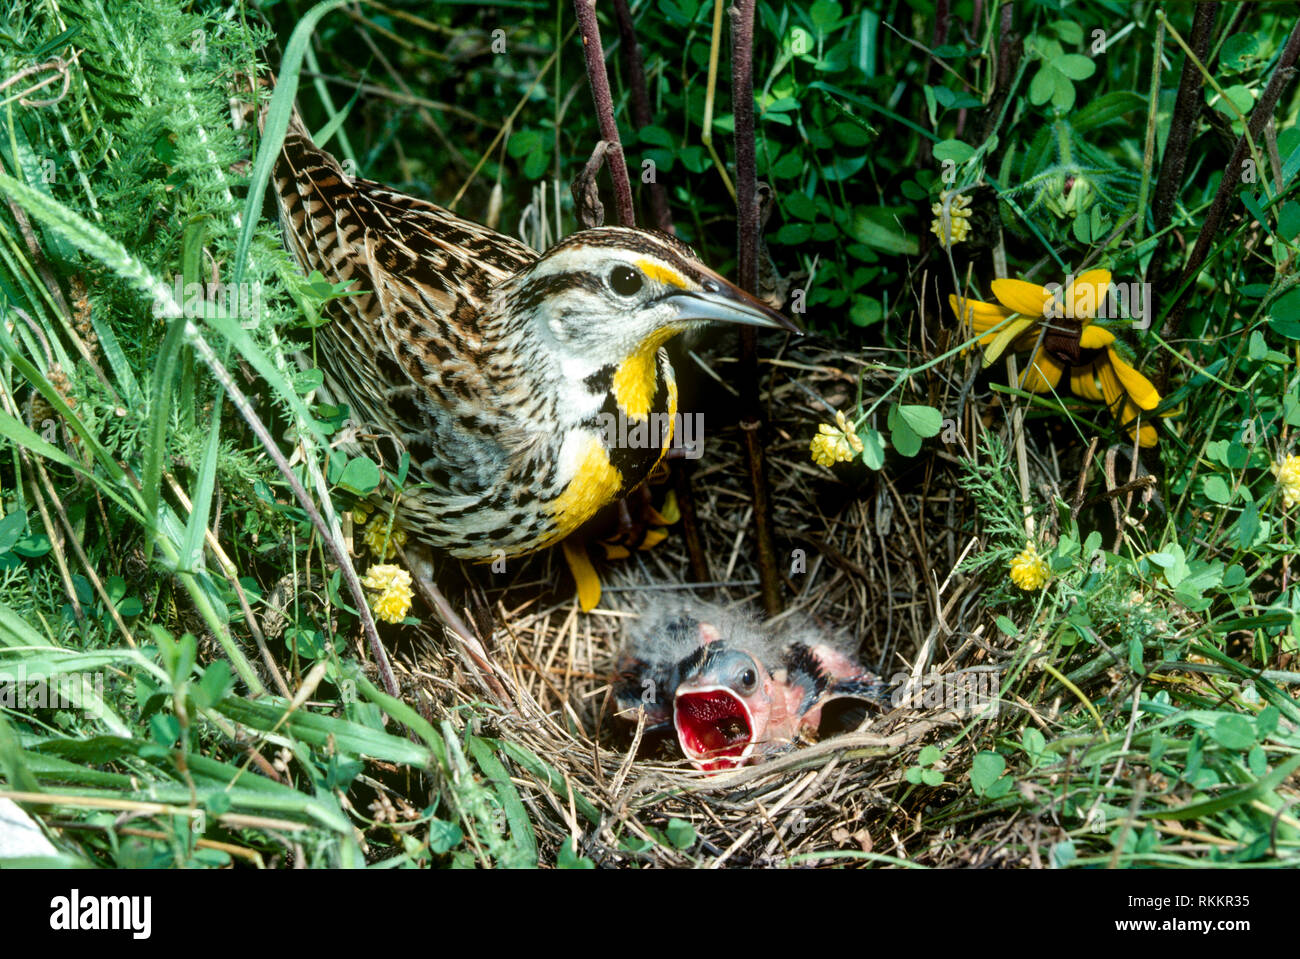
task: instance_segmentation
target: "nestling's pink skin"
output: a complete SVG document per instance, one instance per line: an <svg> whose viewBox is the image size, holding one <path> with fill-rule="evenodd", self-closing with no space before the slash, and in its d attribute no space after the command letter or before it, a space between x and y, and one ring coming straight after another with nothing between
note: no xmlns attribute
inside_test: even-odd
<svg viewBox="0 0 1300 959"><path fill-rule="evenodd" d="M820 724L823 699L814 687L814 676L785 666L772 673L750 653L721 643L709 649L698 669L683 679L677 690L674 703L674 724L683 753L698 769L718 771L739 766L790 746L804 733L815 733ZM866 672L830 647L819 646L810 650L828 678L857 678Z"/></svg>
<svg viewBox="0 0 1300 959"><path fill-rule="evenodd" d="M738 617L721 618L718 625L701 620L689 610L649 619L649 629L628 643L619 664L615 696L624 715L643 707L649 729L672 724L684 756L699 769L712 772L734 768L790 747L804 734L818 731L825 702L845 696L880 703L885 686L846 652L830 644L824 632L812 627L761 628Z"/></svg>

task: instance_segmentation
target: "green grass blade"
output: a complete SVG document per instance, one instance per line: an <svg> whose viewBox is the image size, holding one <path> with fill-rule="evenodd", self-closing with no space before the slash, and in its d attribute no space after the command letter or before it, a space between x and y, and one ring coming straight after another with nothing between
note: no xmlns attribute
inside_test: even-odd
<svg viewBox="0 0 1300 959"><path fill-rule="evenodd" d="M244 275L253 234L260 218L262 202L292 114L304 52L318 23L326 14L345 5L349 0L325 0L310 9L295 28L285 48L275 90L271 100L264 129L252 170L234 261L234 282L237 288Z"/></svg>
<svg viewBox="0 0 1300 959"><path fill-rule="evenodd" d="M519 857L518 865L524 868L534 868L537 864L537 840L531 822L507 771L495 754L491 742L480 737L470 736L467 743L469 751L481 770L493 783L510 829L511 838Z"/></svg>
<svg viewBox="0 0 1300 959"><path fill-rule="evenodd" d="M203 566L203 555L204 537L211 510L211 502L215 486L216 472L220 443L221 401L224 393L220 391L213 404L212 421L200 467L198 485L192 497L192 506L181 550L181 563L183 568L196 571Z"/></svg>

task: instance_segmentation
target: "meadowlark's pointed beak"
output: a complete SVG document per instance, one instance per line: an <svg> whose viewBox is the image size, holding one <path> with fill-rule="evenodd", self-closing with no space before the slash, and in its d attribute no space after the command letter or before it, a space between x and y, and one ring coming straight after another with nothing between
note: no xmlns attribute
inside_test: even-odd
<svg viewBox="0 0 1300 959"><path fill-rule="evenodd" d="M715 273L705 277L702 291L685 291L675 292L664 298L678 309L678 319L683 322L700 321L713 321L779 329L802 334L802 330L788 318Z"/></svg>

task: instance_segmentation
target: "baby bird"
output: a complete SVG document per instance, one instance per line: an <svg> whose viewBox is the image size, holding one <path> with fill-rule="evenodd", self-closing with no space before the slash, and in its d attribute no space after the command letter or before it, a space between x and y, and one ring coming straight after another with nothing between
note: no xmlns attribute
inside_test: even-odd
<svg viewBox="0 0 1300 959"><path fill-rule="evenodd" d="M856 698L881 707L888 703L886 684L859 664L848 644L806 620L766 626L747 616L702 603L679 603L651 608L631 627L618 663L615 693L620 715L633 719L637 708L644 705L650 729L672 727L686 759L703 771L730 769L792 747L802 734L817 732L825 703L838 698Z"/></svg>

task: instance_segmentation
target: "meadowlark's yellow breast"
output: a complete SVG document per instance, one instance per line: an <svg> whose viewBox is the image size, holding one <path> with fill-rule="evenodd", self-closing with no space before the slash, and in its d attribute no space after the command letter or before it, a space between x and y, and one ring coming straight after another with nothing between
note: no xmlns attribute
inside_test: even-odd
<svg viewBox="0 0 1300 959"><path fill-rule="evenodd" d="M623 476L610 460L609 451L596 433L583 433L580 441L582 445L576 456L576 470L564 490L550 505L550 511L557 524L555 534L547 539L549 543L568 535L589 519L600 509L614 500L622 488Z"/></svg>

